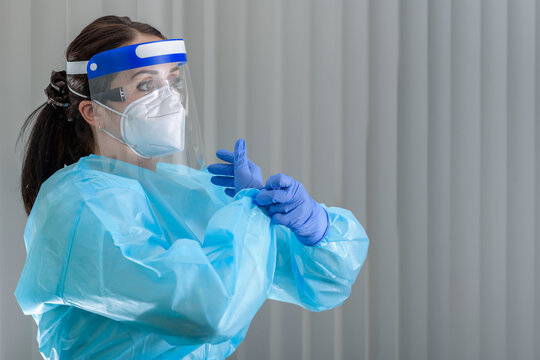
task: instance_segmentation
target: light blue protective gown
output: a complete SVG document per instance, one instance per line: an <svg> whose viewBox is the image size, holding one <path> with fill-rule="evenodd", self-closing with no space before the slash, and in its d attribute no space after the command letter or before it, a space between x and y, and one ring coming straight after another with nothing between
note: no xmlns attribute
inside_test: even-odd
<svg viewBox="0 0 540 360"><path fill-rule="evenodd" d="M43 184L27 222L25 233L27 258L15 295L25 314L32 315L38 325L39 350L46 359L223 359L232 353L244 338L251 320L267 298L293 303L313 311L328 310L344 302L367 254L368 240L363 228L349 210L327 207L331 223L327 236L314 247L303 246L288 228L271 224L270 218L251 201L258 190L242 190L233 200L225 195L222 188L210 183L210 173L185 167L160 164L156 173L133 165L102 157L91 155L57 172Z"/></svg>

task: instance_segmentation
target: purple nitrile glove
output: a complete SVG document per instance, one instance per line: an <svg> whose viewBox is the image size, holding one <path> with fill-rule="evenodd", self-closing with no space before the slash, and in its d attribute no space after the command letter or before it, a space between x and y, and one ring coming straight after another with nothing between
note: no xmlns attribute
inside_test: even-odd
<svg viewBox="0 0 540 360"><path fill-rule="evenodd" d="M216 156L222 160L228 162L228 164L211 164L208 168L209 172L216 175L211 178L211 182L216 185L226 187L225 193L232 197L241 190L247 188L254 188L259 189L263 187L263 180L260 168L248 159L246 155L246 147L244 139L238 139L235 145L234 153L228 150L221 149L216 152Z"/></svg>
<svg viewBox="0 0 540 360"><path fill-rule="evenodd" d="M325 237L329 228L329 219L328 214L322 206L310 197L302 184L289 176L282 174L277 174L270 177L266 183L265 188L261 190L254 200L257 205L267 208L273 223L286 226L294 232L299 241L305 245L311 246L315 245Z"/></svg>

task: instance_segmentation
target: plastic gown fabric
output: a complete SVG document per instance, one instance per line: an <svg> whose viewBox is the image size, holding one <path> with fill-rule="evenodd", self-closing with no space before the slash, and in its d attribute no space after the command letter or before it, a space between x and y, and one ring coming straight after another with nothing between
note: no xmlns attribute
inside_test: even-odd
<svg viewBox="0 0 540 360"><path fill-rule="evenodd" d="M159 163L156 172L100 156L92 155L58 171L43 184L28 220L25 232L27 258L15 295L25 314L32 315L38 325L39 350L46 359L223 359L232 353L244 338L251 320L267 298L293 303L313 311L327 310L341 304L349 296L351 287L367 254L368 240L363 228L349 211L332 207L327 209L331 224L326 237L314 247L303 246L288 228L272 224L267 214L252 201L258 190L242 190L232 199L210 182L211 174L185 166Z"/></svg>

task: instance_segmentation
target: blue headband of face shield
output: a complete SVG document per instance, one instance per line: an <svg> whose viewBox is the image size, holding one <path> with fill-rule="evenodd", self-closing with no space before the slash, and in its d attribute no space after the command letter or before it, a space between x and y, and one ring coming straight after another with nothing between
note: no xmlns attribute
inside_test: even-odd
<svg viewBox="0 0 540 360"><path fill-rule="evenodd" d="M180 65L187 62L185 46L183 39L169 39L131 45L108 50L95 54L90 60L86 61L66 62L66 73L71 75L78 74L87 74L89 80L102 76L131 69L159 64L176 62Z"/></svg>

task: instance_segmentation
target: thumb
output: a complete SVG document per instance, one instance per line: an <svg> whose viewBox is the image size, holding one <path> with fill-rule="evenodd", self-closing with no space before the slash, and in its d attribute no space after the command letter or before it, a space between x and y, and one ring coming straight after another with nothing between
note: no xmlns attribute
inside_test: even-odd
<svg viewBox="0 0 540 360"><path fill-rule="evenodd" d="M235 168L242 167L246 166L247 164L246 152L246 148L244 139L238 139L236 143L235 142L234 157L234 164Z"/></svg>

